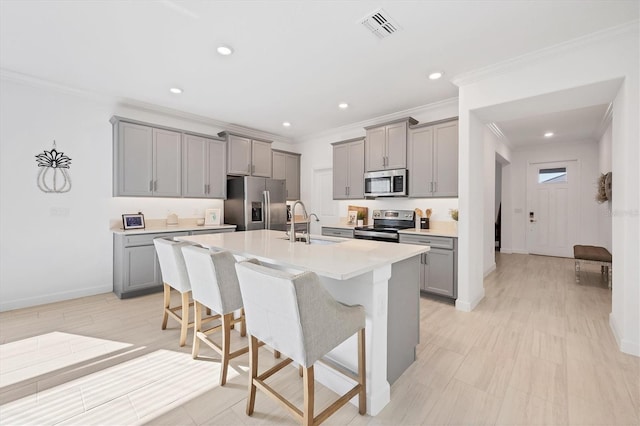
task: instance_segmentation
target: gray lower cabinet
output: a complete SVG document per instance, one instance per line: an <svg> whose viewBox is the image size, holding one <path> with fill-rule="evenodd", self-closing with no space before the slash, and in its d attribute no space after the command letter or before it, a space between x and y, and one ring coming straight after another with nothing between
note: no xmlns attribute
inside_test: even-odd
<svg viewBox="0 0 640 426"><path fill-rule="evenodd" d="M420 288L422 291L452 298L457 298L457 238L436 236L409 234L404 234L400 233L400 243L424 245L430 246L430 251L422 255L420 261L421 266L420 275Z"/></svg>
<svg viewBox="0 0 640 426"><path fill-rule="evenodd" d="M321 232L323 236L329 236L347 238L354 238L354 230L352 229L333 227L327 227L323 226Z"/></svg>
<svg viewBox="0 0 640 426"><path fill-rule="evenodd" d="M114 234L113 261L113 291L121 299L134 297L146 294L162 291L163 287L161 272L153 242L154 238L170 237L223 232L233 232L233 229L223 230L204 230L130 235L120 234Z"/></svg>

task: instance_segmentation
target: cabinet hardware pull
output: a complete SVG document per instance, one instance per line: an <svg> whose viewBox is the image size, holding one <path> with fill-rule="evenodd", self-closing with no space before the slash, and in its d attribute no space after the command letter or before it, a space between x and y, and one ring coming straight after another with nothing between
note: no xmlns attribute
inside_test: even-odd
<svg viewBox="0 0 640 426"><path fill-rule="evenodd" d="M347 188L349 187L345 186L345 196L348 195L348 189Z"/></svg>
<svg viewBox="0 0 640 426"><path fill-rule="evenodd" d="M153 180L150 180L149 189L149 191L153 191Z"/></svg>
<svg viewBox="0 0 640 426"><path fill-rule="evenodd" d="M255 173L255 165L252 165L251 170L252 173Z"/></svg>
<svg viewBox="0 0 640 426"><path fill-rule="evenodd" d="M350 195L350 187L347 187L347 195Z"/></svg>
<svg viewBox="0 0 640 426"><path fill-rule="evenodd" d="M434 189L435 187L434 192L435 192L439 191L437 189L437 182L438 184L437 180L435 183L434 181Z"/></svg>
<svg viewBox="0 0 640 426"><path fill-rule="evenodd" d="M429 265L428 260L428 253L425 253L425 265L429 266L427 265Z"/></svg>
<svg viewBox="0 0 640 426"><path fill-rule="evenodd" d="M155 180L153 186L153 190L156 191L157 191L157 180Z"/></svg>
<svg viewBox="0 0 640 426"><path fill-rule="evenodd" d="M247 172L250 173L251 173L251 166L249 163L247 166Z"/></svg>

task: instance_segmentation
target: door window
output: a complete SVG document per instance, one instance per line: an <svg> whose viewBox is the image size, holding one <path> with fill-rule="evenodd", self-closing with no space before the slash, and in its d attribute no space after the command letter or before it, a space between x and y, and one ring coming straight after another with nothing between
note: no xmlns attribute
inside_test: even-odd
<svg viewBox="0 0 640 426"><path fill-rule="evenodd" d="M566 167L559 167L557 168L553 168L539 169L538 178L538 184L544 184L565 183L568 181L567 176L567 172Z"/></svg>

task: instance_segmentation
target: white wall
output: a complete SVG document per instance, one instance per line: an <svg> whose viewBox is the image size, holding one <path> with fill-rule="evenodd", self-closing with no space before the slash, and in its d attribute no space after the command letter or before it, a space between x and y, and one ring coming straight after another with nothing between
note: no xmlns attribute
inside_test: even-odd
<svg viewBox="0 0 640 426"><path fill-rule="evenodd" d="M175 199L112 197L112 129L109 120L113 114L148 122L213 135L222 129L200 122L120 105L114 101L42 85L36 86L3 78L0 82L0 191L1 198L0 215L0 311L112 291L112 234L109 229L110 222L119 220L121 214L142 211L146 218L166 218L168 212L174 212L180 217L201 217L207 207L223 207L220 200ZM70 192L63 194L45 194L36 187L37 168L35 155L51 149L53 139L57 140L57 148L72 159L69 171L73 185ZM281 143L273 146L286 149L291 147Z"/></svg>
<svg viewBox="0 0 640 426"><path fill-rule="evenodd" d="M605 247L610 251L612 250L612 223L611 208L612 206L611 199L599 205L598 212L598 227L599 245ZM605 174L612 171L612 126L611 122L598 143L599 153L599 172Z"/></svg>
<svg viewBox="0 0 640 426"><path fill-rule="evenodd" d="M460 160L462 168L460 174L460 209L482 210L484 201L473 196L474 183L483 178L483 172L477 168L465 167L478 153L475 146L481 143L482 135L475 131L476 125L470 118L473 112L483 108L601 82L623 79L623 83L614 101L612 130L613 212L612 250L613 258L613 277L611 327L622 351L640 355L640 263L640 228L639 224L640 198L640 175L638 166L640 162L639 125L639 39L638 22L554 48L483 70L467 78L458 78L457 83L460 87ZM459 285L476 288L483 278L476 272L482 261L471 255L481 242L482 235L468 234L471 223L461 218L459 228L462 235L469 235L469 245L461 237L459 262L460 276L469 279L468 283L463 280Z"/></svg>

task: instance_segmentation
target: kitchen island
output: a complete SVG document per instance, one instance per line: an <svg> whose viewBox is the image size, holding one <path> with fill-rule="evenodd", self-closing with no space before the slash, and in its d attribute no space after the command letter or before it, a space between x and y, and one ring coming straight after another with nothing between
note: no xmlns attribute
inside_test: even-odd
<svg viewBox="0 0 640 426"><path fill-rule="evenodd" d="M359 304L364 306L366 314L367 405L369 415L377 415L390 400L390 386L415 359L415 350L419 337L419 277L420 255L428 251L430 247L371 241L312 236L312 245L301 242L291 243L282 231L258 230L254 231L207 235L183 236L176 239L193 243L215 250L228 250L237 256L256 258L268 266L293 272L312 271L319 275L321 282L338 301L347 304ZM353 336L327 355L331 360L354 372L357 367L357 339ZM316 364L316 380L339 393L345 393L352 385L347 379L321 364Z"/></svg>

